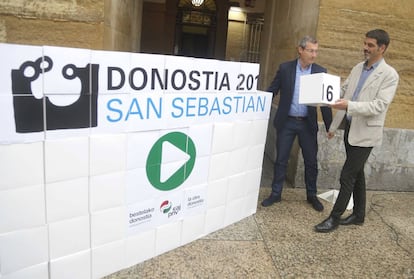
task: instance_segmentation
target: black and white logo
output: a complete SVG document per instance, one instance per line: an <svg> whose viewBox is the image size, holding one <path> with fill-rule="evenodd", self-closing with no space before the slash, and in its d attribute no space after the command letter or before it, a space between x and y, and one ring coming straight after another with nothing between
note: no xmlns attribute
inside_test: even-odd
<svg viewBox="0 0 414 279"><path fill-rule="evenodd" d="M53 61L49 56L43 56L34 61L27 61L21 64L20 69L13 69L11 73L12 79L12 91L13 97L14 115L17 133L24 133L37 132L46 130L69 129L96 127L97 123L98 76L99 69L99 65L95 64L88 64L84 67L77 67L72 64L68 64L62 68L62 77L69 80L79 78L81 82L81 91L77 100L71 104L66 106L61 106L53 104L47 95L42 98L36 98L33 93L31 83L40 78L42 74L46 74L53 69Z"/></svg>

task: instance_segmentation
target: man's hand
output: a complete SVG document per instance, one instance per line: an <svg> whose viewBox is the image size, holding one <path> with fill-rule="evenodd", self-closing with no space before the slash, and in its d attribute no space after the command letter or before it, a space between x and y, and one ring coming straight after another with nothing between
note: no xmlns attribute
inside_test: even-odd
<svg viewBox="0 0 414 279"><path fill-rule="evenodd" d="M340 110L347 110L348 104L348 100L344 99L339 99L335 101L335 103L330 105L332 108Z"/></svg>
<svg viewBox="0 0 414 279"><path fill-rule="evenodd" d="M332 139L335 135L335 133L333 132L328 132L327 134L327 138L330 139Z"/></svg>

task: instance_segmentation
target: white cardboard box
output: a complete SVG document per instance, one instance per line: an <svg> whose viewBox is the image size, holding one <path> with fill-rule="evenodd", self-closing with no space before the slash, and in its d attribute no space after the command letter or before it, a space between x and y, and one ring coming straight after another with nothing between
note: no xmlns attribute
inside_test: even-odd
<svg viewBox="0 0 414 279"><path fill-rule="evenodd" d="M326 73L315 73L317 74L305 75L300 77L299 100L299 104L304 104L313 106L333 104L336 100L340 98L340 76L331 75Z"/></svg>

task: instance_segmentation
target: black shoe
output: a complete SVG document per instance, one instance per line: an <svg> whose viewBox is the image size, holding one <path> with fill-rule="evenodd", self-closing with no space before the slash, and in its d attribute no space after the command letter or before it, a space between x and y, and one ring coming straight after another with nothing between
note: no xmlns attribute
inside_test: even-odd
<svg viewBox="0 0 414 279"><path fill-rule="evenodd" d="M318 232L326 233L334 230L338 227L339 223L339 219L338 219L331 216L329 217L321 223L315 226L315 231Z"/></svg>
<svg viewBox="0 0 414 279"><path fill-rule="evenodd" d="M344 219L339 220L339 224L342 225L362 225L364 223L364 219L362 218L360 218L353 214L350 215Z"/></svg>
<svg viewBox="0 0 414 279"><path fill-rule="evenodd" d="M323 206L316 196L309 196L311 197L307 197L308 204L309 202L315 210L318 211L323 211L324 207Z"/></svg>
<svg viewBox="0 0 414 279"><path fill-rule="evenodd" d="M281 201L281 196L279 195L275 195L271 194L267 199L263 200L261 204L263 207L267 207L272 205L273 204Z"/></svg>

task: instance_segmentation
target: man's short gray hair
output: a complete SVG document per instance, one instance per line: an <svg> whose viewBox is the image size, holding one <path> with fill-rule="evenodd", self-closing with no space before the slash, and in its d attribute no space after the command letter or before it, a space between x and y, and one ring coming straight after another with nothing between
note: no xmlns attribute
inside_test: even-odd
<svg viewBox="0 0 414 279"><path fill-rule="evenodd" d="M299 40L298 46L304 49L305 47L306 49L306 45L309 41L309 43L316 44L318 43L316 39L314 37L308 35L304 36L301 40Z"/></svg>

